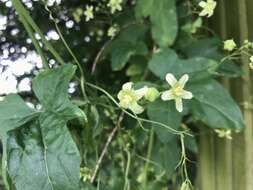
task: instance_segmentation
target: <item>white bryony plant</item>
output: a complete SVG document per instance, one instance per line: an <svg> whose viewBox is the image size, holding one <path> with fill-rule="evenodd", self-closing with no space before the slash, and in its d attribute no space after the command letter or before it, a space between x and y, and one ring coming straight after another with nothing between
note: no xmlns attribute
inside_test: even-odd
<svg viewBox="0 0 253 190"><path fill-rule="evenodd" d="M199 16L204 16L211 17L213 14L217 4L216 1L212 0L206 0L208 1L203 1L199 2L199 6L203 9L202 10L199 14Z"/></svg>
<svg viewBox="0 0 253 190"><path fill-rule="evenodd" d="M109 0L109 4L108 2L107 6L110 7L111 11L112 14L116 12L117 10L120 11L122 10L122 5L121 7L122 0Z"/></svg>
<svg viewBox="0 0 253 190"><path fill-rule="evenodd" d="M86 22L87 22L92 19L94 18L93 9L94 9L93 6L88 6L87 4L86 9L84 12L85 18L86 18Z"/></svg>
<svg viewBox="0 0 253 190"><path fill-rule="evenodd" d="M130 109L133 113L138 114L142 113L144 110L144 108L138 104L138 100L139 100L143 97L144 97L148 90L148 89L146 86L140 89L136 90L133 89L133 83L131 82L127 82L122 86L122 90L119 92L117 96L120 102L119 103L120 106L125 109Z"/></svg>
<svg viewBox="0 0 253 190"><path fill-rule="evenodd" d="M173 74L169 73L166 76L166 80L169 84L171 87L171 89L163 92L161 96L161 99L165 101L171 100L175 100L176 108L179 112L182 112L183 110L183 104L182 99L191 99L193 98L193 94L189 91L184 90L185 85L189 79L189 78L188 74L185 74L177 81Z"/></svg>

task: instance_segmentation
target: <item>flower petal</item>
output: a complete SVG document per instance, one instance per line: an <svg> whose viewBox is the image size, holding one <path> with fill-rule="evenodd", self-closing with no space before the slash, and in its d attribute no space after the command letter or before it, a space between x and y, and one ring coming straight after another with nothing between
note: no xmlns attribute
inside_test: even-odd
<svg viewBox="0 0 253 190"><path fill-rule="evenodd" d="M124 84L123 83L122 89L125 90L131 90L132 88L133 83L132 82L128 82Z"/></svg>
<svg viewBox="0 0 253 190"><path fill-rule="evenodd" d="M201 1L200 3L199 1L199 6L203 8L205 7L207 3L203 1Z"/></svg>
<svg viewBox="0 0 253 190"><path fill-rule="evenodd" d="M161 96L161 99L164 101L166 101L174 99L174 97L171 90L166 90L168 91L164 91Z"/></svg>
<svg viewBox="0 0 253 190"><path fill-rule="evenodd" d="M137 102L134 103L129 106L129 108L133 113L138 114L142 113L144 110L145 109L141 106L137 104Z"/></svg>
<svg viewBox="0 0 253 190"><path fill-rule="evenodd" d="M185 74L180 78L178 83L183 87L184 87L186 83L189 79L189 75L187 74Z"/></svg>
<svg viewBox="0 0 253 190"><path fill-rule="evenodd" d="M183 99L192 99L193 98L193 94L189 91L184 90L182 96Z"/></svg>
<svg viewBox="0 0 253 190"><path fill-rule="evenodd" d="M143 87L143 88L136 90L135 89L135 93L138 101L140 99L147 93L148 90L148 87L146 86Z"/></svg>
<svg viewBox="0 0 253 190"><path fill-rule="evenodd" d="M178 112L182 112L183 110L183 106L182 99L181 98L177 98L176 100L175 98L176 108Z"/></svg>
<svg viewBox="0 0 253 190"><path fill-rule="evenodd" d="M172 86L176 85L174 84L177 83L177 79L175 78L173 74L169 73L167 73L165 79L166 77L166 81Z"/></svg>

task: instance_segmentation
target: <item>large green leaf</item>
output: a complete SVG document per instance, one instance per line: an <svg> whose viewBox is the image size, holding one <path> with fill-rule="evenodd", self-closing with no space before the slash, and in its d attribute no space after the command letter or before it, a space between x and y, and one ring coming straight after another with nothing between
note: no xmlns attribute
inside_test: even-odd
<svg viewBox="0 0 253 190"><path fill-rule="evenodd" d="M158 77L164 80L167 73L173 73L175 76L180 77L185 73L189 74L190 78L190 82L191 81L203 80L203 79L211 76L211 73L213 73L217 66L217 62L216 62L212 60L200 57L197 57L189 59L180 59L174 51L170 49L164 49L159 52L155 54L152 58L149 63L149 68L151 71L153 73Z"/></svg>
<svg viewBox="0 0 253 190"><path fill-rule="evenodd" d="M178 164L180 160L181 152L179 145L176 138L174 138L169 141L170 142L165 143L161 143L157 141L156 146L155 144L154 150L152 156L152 160L153 160L161 166L156 168L157 175L161 175L160 174L165 171L168 176L170 178L175 171Z"/></svg>
<svg viewBox="0 0 253 190"><path fill-rule="evenodd" d="M69 82L75 71L75 67L71 65L65 65L55 69L43 72L36 77L33 82L33 90L43 106L43 109L38 119L26 125L26 130L22 129L16 133L14 131L8 139L8 144L7 148L8 154L8 169L11 179L17 190L32 190L36 189L41 190L75 190L79 189L80 157L79 152L66 125L68 120L78 117L85 117L84 113L76 106L72 104L68 98L67 90Z"/></svg>
<svg viewBox="0 0 253 190"><path fill-rule="evenodd" d="M152 25L152 36L156 43L162 47L166 47L172 45L177 37L178 25L176 9L175 0L161 0L157 1L153 0L138 0L137 3L136 9L136 13L137 17L143 16L144 17L150 16L150 18Z"/></svg>
<svg viewBox="0 0 253 190"><path fill-rule="evenodd" d="M154 121L160 122L176 130L179 129L181 122L182 116L176 111L175 107L174 102L170 101L171 102L165 102L159 99L152 103L148 105L147 111L149 118ZM161 141L166 143L167 142L171 140L174 136L171 131L163 127L157 125L153 125L153 127L158 136L160 140Z"/></svg>
<svg viewBox="0 0 253 190"><path fill-rule="evenodd" d="M214 80L208 80L208 81L196 84L189 86L190 91L193 93L194 97L190 104L190 108L192 111L193 115L196 119L201 121L210 127L214 128L237 129L243 129L244 125L243 117L239 107L229 94L224 87Z"/></svg>

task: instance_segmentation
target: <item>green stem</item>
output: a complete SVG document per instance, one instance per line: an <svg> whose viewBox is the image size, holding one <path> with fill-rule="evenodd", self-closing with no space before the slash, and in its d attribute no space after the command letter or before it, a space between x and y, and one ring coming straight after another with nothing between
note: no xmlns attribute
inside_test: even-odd
<svg viewBox="0 0 253 190"><path fill-rule="evenodd" d="M42 60L43 65L45 69L49 69L49 67L47 63L47 61L38 42L35 37L31 28L22 15L20 15L19 18L22 23L23 23L24 27L26 30L34 45L36 50L40 56Z"/></svg>
<svg viewBox="0 0 253 190"><path fill-rule="evenodd" d="M125 181L124 190L129 190L130 188L129 181L128 177L131 163L131 155L129 150L128 149L126 150L127 154L127 162L125 174Z"/></svg>
<svg viewBox="0 0 253 190"><path fill-rule="evenodd" d="M28 12L20 1L21 0L12 0L12 3L18 14L23 16L24 18L27 22L33 29L36 33L38 33L41 38L42 41L47 48L52 54L55 57L56 61L60 63L60 64L64 64L64 60L61 57L53 47L47 40L44 35L41 31L40 29L29 14L29 12Z"/></svg>
<svg viewBox="0 0 253 190"><path fill-rule="evenodd" d="M147 155L146 159L149 160L151 159L151 157L154 141L154 130L153 127L150 131L149 143L148 146ZM144 179L144 186L146 189L147 185L148 171L149 166L149 162L147 161L146 160L144 171L145 174Z"/></svg>

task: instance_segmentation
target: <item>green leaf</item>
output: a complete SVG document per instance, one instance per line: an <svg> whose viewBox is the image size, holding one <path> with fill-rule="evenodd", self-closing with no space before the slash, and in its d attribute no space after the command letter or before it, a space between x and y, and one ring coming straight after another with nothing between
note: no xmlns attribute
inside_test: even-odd
<svg viewBox="0 0 253 190"><path fill-rule="evenodd" d="M167 102L161 101L163 100L158 99L153 103L149 104L148 108L147 109L148 116L151 120L155 121L160 122L176 130L179 129L181 122L182 116L177 112L175 108L175 104L173 101ZM157 125L153 125L155 131L159 138L159 140L165 143L171 140L174 136L172 133L172 132L165 128Z"/></svg>
<svg viewBox="0 0 253 190"><path fill-rule="evenodd" d="M133 55L145 55L149 52L144 41L145 39L145 35L147 31L147 27L146 26L141 24L142 25L130 25L128 28L124 29L114 41L112 41L105 53L106 54L110 54L111 64L112 70L117 71L122 69Z"/></svg>
<svg viewBox="0 0 253 190"><path fill-rule="evenodd" d="M1 124L0 131L0 137L5 134L9 131L17 128L21 126L36 117L38 114L36 111L28 107L24 101L17 95L12 94L5 97L4 101L0 101L0 126Z"/></svg>
<svg viewBox="0 0 253 190"><path fill-rule="evenodd" d="M224 87L214 80L208 80L208 81L196 84L189 86L190 91L193 93L194 97L190 104L190 108L192 111L193 115L196 119L201 121L210 127L214 128L237 129L242 129L244 126L243 116L239 107L229 94Z"/></svg>
<svg viewBox="0 0 253 190"><path fill-rule="evenodd" d="M190 80L191 81L195 81L202 80L211 76L212 72L213 73L217 66L217 62L216 62L212 60L200 57L197 57L189 59L179 59L177 55L174 50L168 49L164 49L159 52L155 54L152 58L149 63L149 68L155 75L165 81L165 77L167 73L173 73L176 77L180 77L185 73L189 74Z"/></svg>
<svg viewBox="0 0 253 190"><path fill-rule="evenodd" d="M136 55L145 55L148 51L146 45L142 42L135 43L131 43L127 41L120 41L117 45L115 44L113 48L115 48L114 49L111 55L111 62L112 70L116 71L120 70L126 65L129 60L131 56Z"/></svg>
<svg viewBox="0 0 253 190"><path fill-rule="evenodd" d="M150 16L150 18L152 25L152 36L155 41L158 45L162 47L166 47L172 45L177 37L178 25L176 9L175 0L161 0L157 1L153 0L139 0L138 2L137 0L136 13L137 18L141 16L145 17Z"/></svg>
<svg viewBox="0 0 253 190"><path fill-rule="evenodd" d="M17 190L34 190L34 187L39 190L75 190L80 189L79 184L80 163L81 159L77 148L66 125L68 120L78 117L85 117L85 114L76 106L72 104L68 97L67 91L68 89L68 85L75 71L75 67L71 65L65 65L58 68L42 72L33 81L33 90L40 101L43 107L38 119L26 125L26 130L17 131L17 133L12 134L8 140L8 144L7 148L8 152L8 170L12 180Z"/></svg>
<svg viewBox="0 0 253 190"><path fill-rule="evenodd" d="M159 176L164 170L169 177L170 178L175 171L176 169L176 167L180 160L181 152L181 151L176 138L173 138L168 142L164 144L157 141L156 145L155 145L153 154L152 155L152 160L153 160L160 165L160 167L156 167L156 171L158 174Z"/></svg>

